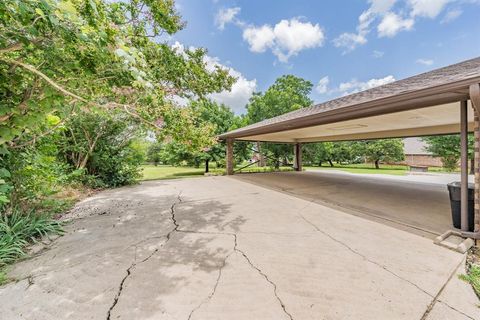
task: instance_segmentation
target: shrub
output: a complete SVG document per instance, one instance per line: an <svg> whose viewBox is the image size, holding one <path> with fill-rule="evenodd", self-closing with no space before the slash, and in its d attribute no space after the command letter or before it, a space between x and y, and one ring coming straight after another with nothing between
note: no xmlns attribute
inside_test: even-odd
<svg viewBox="0 0 480 320"><path fill-rule="evenodd" d="M67 122L60 141L60 155L76 170L83 170L84 174L83 182L93 187L114 187L134 183L136 179L140 177L140 166L144 160L144 150L135 142L140 131L137 125L127 116L84 113L76 116Z"/></svg>

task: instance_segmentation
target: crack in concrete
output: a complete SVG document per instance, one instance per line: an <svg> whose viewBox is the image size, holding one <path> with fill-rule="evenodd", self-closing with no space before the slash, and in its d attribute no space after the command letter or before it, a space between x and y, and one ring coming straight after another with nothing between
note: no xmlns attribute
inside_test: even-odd
<svg viewBox="0 0 480 320"><path fill-rule="evenodd" d="M180 202L182 201L180 197L181 191L178 196L176 201L172 204L170 208L171 214L171 219L174 225L174 228L168 232L166 236L164 236L166 240L160 247L155 249L151 254L142 260L138 264L136 261L136 252L138 244L134 244L135 248L134 262L127 268L126 274L122 279L120 283L119 288L112 304L108 310L106 319L109 320L111 319L111 314L113 310L117 304L123 291L124 285L126 281L131 275L134 268L139 264L143 263L147 261L156 254L159 250L161 248L167 244L171 237L171 234L177 230L179 226L176 220L175 215L175 206L177 205L177 201ZM149 239L144 239L138 243L140 243ZM154 236L150 238L155 238Z"/></svg>
<svg viewBox="0 0 480 320"><path fill-rule="evenodd" d="M232 253L236 251L232 251L231 253L226 256L222 264L219 269L218 274L215 285L214 286L211 292L207 297L207 298L203 300L200 304L191 311L188 317L188 320L190 320L195 312L200 309L203 305L207 303L212 299L215 294L220 281L222 275L222 271L225 266L228 259L232 254Z"/></svg>
<svg viewBox="0 0 480 320"><path fill-rule="evenodd" d="M148 256L142 260L138 263L136 261L136 255L134 262L127 268L126 273L126 274L122 279L120 283L119 288L112 304L107 313L107 320L111 320L111 313L117 304L123 291L124 285L126 281L130 276L132 274L132 270L139 264L143 263L147 261L160 250L157 248ZM166 241L162 246L165 245Z"/></svg>
<svg viewBox="0 0 480 320"><path fill-rule="evenodd" d="M177 220L175 209L178 204L182 203L181 192L177 195L177 200L170 206L170 218L174 226L175 227L165 235L166 241L161 246L161 247L154 250L149 256L138 263L136 263L136 251L138 244L154 238L160 238L158 237L150 237L149 239L145 239L135 244L135 257L134 261L126 271L127 274L121 280L119 288L112 304L107 313L107 320L111 320L111 314L116 305L117 305L123 290L124 285L126 281L131 275L133 270L137 265L147 261L162 247L166 245L174 232L200 234L229 235L234 238L234 250L227 255L219 269L217 278L215 284L210 293L201 303L190 312L188 320L190 320L195 312L199 310L202 306L210 301L215 294L221 279L223 270L226 265L228 259L234 252L238 252L243 256L250 266L258 272L273 288L273 292L283 311L287 315L290 320L294 320L292 316L287 310L285 305L277 293L277 286L261 269L254 265L246 253L238 248L237 236L236 233L199 231L180 229L180 226Z"/></svg>
<svg viewBox="0 0 480 320"><path fill-rule="evenodd" d="M433 309L437 301L441 302L442 303L451 309L469 318L470 319L474 320L475 319L466 314L449 305L449 304L443 301L439 300L439 297L446 287L447 285L456 273L457 270L464 261L462 260L453 270L446 281L442 286L435 296L432 296L432 300L425 311L420 320L425 320Z"/></svg>
<svg viewBox="0 0 480 320"><path fill-rule="evenodd" d="M298 214L302 219L313 227L317 231L323 234L328 237L332 240L340 244L346 248L350 251L360 256L365 260L378 266L398 278L414 286L421 291L429 296L433 299L425 311L420 320L426 320L429 314L437 301L441 302L443 304L453 310L473 320L473 318L459 310L451 306L447 303L438 299L441 294L448 283L452 278L456 271L463 261L458 264L435 296L434 296L414 283L409 280L402 277L390 270L385 266L370 259L356 250L352 248L345 243L335 238L328 233L322 230L316 225L309 220L305 218L302 214Z"/></svg>
<svg viewBox="0 0 480 320"><path fill-rule="evenodd" d="M252 262L245 252L238 248L238 242L236 233L223 232L217 232L199 231L178 229L175 231L186 233L200 234L223 235L231 235L234 239L234 247L232 252L226 256L221 267L219 269L219 273L214 286L211 292L207 298L201 302L198 306L193 309L189 315L188 320L192 320L191 319L194 313L200 309L203 305L207 303L212 299L215 294L221 279L223 269L226 265L227 259L233 254L231 253L237 252L242 255L249 265L255 270L272 286L275 297L279 303L282 309L285 314L289 319L293 320L293 316L287 311L285 304L279 296L277 291L277 286L262 270L252 263Z"/></svg>
<svg viewBox="0 0 480 320"><path fill-rule="evenodd" d="M286 310L286 307L284 303L278 295L277 290L277 285L258 267L252 263L252 262L246 254L242 250L238 249L237 237L234 233L234 237L235 243L234 250L242 255L252 268L256 270L260 275L264 277L266 281L272 285L274 290L274 294L280 305L283 311L288 317L290 320L294 320L291 314Z"/></svg>
<svg viewBox="0 0 480 320"><path fill-rule="evenodd" d="M416 284L409 280L402 277L389 269L385 266L373 260L369 259L369 258L342 241L337 239L327 232L321 229L316 225L309 220L304 217L300 212L299 215L302 219L313 227L317 231L321 233L329 238L335 242L341 245L353 253L359 256L366 261L379 267L391 274L397 278L410 284L427 295L433 298L433 295L428 292Z"/></svg>

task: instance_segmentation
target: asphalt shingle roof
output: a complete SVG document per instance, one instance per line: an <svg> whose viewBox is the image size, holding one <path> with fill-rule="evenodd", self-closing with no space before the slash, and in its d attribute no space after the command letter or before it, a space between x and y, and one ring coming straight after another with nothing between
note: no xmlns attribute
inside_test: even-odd
<svg viewBox="0 0 480 320"><path fill-rule="evenodd" d="M479 57L445 67L380 86L360 92L352 94L297 110L244 127L225 133L219 137L226 138L232 135L240 137L242 132L260 128L280 123L286 123L311 116L316 116L329 111L350 107L364 103L430 88L437 87L464 80L476 78L480 77L480 57Z"/></svg>

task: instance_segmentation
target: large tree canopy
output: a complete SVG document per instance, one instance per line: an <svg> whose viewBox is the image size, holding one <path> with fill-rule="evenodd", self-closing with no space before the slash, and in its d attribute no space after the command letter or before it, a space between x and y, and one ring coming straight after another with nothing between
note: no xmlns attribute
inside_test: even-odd
<svg viewBox="0 0 480 320"><path fill-rule="evenodd" d="M200 97L229 88L234 80L226 70L216 67L211 72L206 66L204 48L178 52L161 39L163 34L172 34L183 28L184 24L176 11L172 0L127 0L121 1L87 0L4 0L0 2L0 145L15 146L22 135L37 128L36 124L44 122L45 115L54 113L64 120L79 110L101 109L107 112L112 109L119 109L142 122L161 129L163 135L187 142L192 149L198 149L212 143L210 135L195 127L193 117L188 109L175 108L173 96Z"/></svg>
<svg viewBox="0 0 480 320"><path fill-rule="evenodd" d="M295 110L311 105L313 101L309 97L313 85L310 81L291 75L286 75L277 79L274 84L267 89L264 93L256 93L251 99L247 107L247 117L250 123L254 123Z"/></svg>
<svg viewBox="0 0 480 320"><path fill-rule="evenodd" d="M248 123L254 123L311 105L313 102L309 97L313 85L310 81L291 75L286 75L277 79L274 84L267 89L264 93L257 93L251 98L247 108L247 118ZM274 165L278 167L282 159L285 164L294 151L291 145L266 144L265 148L271 156ZM257 148L260 149L260 144L257 144Z"/></svg>
<svg viewBox="0 0 480 320"><path fill-rule="evenodd" d="M427 144L426 149L434 155L440 157L443 165L446 169L450 171L454 171L458 167L458 163L460 159L461 155L460 142L460 135L450 135L432 136L424 137L423 139ZM471 133L468 137L468 149L469 153L468 156L472 161L474 157L473 148L474 142L474 138ZM470 167L473 168L473 165Z"/></svg>

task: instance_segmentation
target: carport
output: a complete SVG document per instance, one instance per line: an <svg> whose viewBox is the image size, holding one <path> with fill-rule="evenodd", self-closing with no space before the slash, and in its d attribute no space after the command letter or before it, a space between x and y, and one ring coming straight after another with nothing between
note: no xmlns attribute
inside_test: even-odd
<svg viewBox="0 0 480 320"><path fill-rule="evenodd" d="M479 57L381 86L291 112L222 134L219 138L226 141L227 149L226 155L227 175L234 174L233 145L235 140L281 143L290 143L294 145L295 155L295 170L302 171L301 143L419 136L461 133L461 184L462 195L461 210L462 214L461 227L463 236L480 240L480 122L480 57ZM469 227L467 219L468 205L468 163L467 136L468 132L474 132L475 142L474 162L475 182L475 207L474 232L468 232Z"/></svg>

